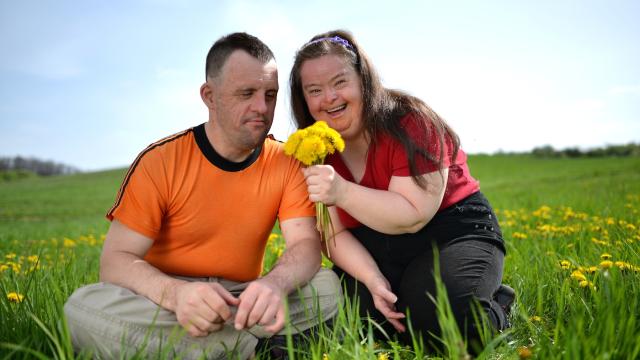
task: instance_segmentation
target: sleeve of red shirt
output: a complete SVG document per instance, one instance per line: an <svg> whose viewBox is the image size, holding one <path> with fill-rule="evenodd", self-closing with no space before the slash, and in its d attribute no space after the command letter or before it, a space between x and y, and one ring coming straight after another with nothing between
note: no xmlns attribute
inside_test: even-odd
<svg viewBox="0 0 640 360"><path fill-rule="evenodd" d="M407 134L414 142L418 146L426 150L437 160L440 156L440 150L441 148L436 130L431 122L428 123L429 135L426 134L417 123L418 120L414 114L409 114L400 119L401 125ZM403 145L393 138L392 151L391 157L392 167L392 176L411 176L407 153ZM437 165L426 159L416 151L414 157L418 174L424 174L433 172L439 170ZM448 168L451 163L451 157L452 145L449 137L445 137L445 148L442 168Z"/></svg>

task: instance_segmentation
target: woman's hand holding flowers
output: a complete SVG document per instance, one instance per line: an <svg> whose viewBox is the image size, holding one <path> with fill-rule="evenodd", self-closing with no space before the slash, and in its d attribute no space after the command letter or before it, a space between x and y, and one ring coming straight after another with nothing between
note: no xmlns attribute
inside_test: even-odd
<svg viewBox="0 0 640 360"><path fill-rule="evenodd" d="M329 206L341 204L348 186L348 182L338 174L332 166L328 165L314 165L302 170L305 177L308 188L309 195L309 199L314 202L320 202Z"/></svg>

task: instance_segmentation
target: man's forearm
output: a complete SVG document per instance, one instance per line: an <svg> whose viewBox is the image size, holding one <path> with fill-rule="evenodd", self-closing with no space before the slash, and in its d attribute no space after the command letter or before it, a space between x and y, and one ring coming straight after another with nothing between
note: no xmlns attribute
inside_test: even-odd
<svg viewBox="0 0 640 360"><path fill-rule="evenodd" d="M298 243L286 249L276 263L274 267L264 278L272 281L288 295L298 287L306 283L316 274L320 267L321 263L321 253L319 243L317 244L317 239L309 239Z"/></svg>
<svg viewBox="0 0 640 360"><path fill-rule="evenodd" d="M110 253L103 253L101 258L100 275L100 280L114 284L131 290L138 294L146 297L155 303L171 311L175 311L176 304L175 293L174 289L186 281L173 278L163 273L136 255L124 252L114 252Z"/></svg>

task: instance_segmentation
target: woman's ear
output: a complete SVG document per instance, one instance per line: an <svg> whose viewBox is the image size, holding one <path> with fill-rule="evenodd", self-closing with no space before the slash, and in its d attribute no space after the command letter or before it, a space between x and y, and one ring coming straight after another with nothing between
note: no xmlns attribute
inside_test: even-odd
<svg viewBox="0 0 640 360"><path fill-rule="evenodd" d="M209 110L213 110L215 102L214 101L214 91L213 84L209 81L207 81L201 86L200 91L200 95L202 100L205 104Z"/></svg>

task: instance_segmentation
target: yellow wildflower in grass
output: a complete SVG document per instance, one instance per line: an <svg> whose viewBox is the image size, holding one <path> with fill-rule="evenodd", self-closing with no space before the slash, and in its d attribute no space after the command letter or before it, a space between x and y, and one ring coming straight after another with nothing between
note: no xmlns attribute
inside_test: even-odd
<svg viewBox="0 0 640 360"><path fill-rule="evenodd" d="M70 247L74 247L76 246L76 242L73 240L65 237L63 240L63 246L68 248Z"/></svg>
<svg viewBox="0 0 640 360"><path fill-rule="evenodd" d="M611 260L612 256L612 255L608 253L605 253L601 254L600 258L603 260Z"/></svg>
<svg viewBox="0 0 640 360"><path fill-rule="evenodd" d="M278 239L279 237L279 235L275 233L271 233L268 238L268 242L272 242Z"/></svg>
<svg viewBox="0 0 640 360"><path fill-rule="evenodd" d="M596 238L592 238L591 241L595 244L606 246L608 246L610 245L609 242L600 240Z"/></svg>
<svg viewBox="0 0 640 360"><path fill-rule="evenodd" d="M597 271L597 267L595 266L591 266L587 268L586 269L585 271L590 274L593 274Z"/></svg>
<svg viewBox="0 0 640 360"><path fill-rule="evenodd" d="M560 265L562 269L569 269L571 267L571 263L567 260L562 260L561 262L560 260Z"/></svg>
<svg viewBox="0 0 640 360"><path fill-rule="evenodd" d="M323 353L322 360L328 360L330 359L328 354L327 353Z"/></svg>
<svg viewBox="0 0 640 360"><path fill-rule="evenodd" d="M36 263L40 260L39 259L38 255L31 255L27 257L27 260L32 263Z"/></svg>
<svg viewBox="0 0 640 360"><path fill-rule="evenodd" d="M616 261L615 263L615 267L616 266L622 271L632 270L633 268L634 267L630 264L622 261Z"/></svg>
<svg viewBox="0 0 640 360"><path fill-rule="evenodd" d="M571 273L570 277L575 280L581 281L585 281L586 279L585 275L579 270L576 270Z"/></svg>
<svg viewBox="0 0 640 360"><path fill-rule="evenodd" d="M589 281L585 279L585 280L580 281L579 283L580 287L584 288L585 287L589 286L590 284L590 282Z"/></svg>
<svg viewBox="0 0 640 360"><path fill-rule="evenodd" d="M535 315L530 317L530 321L535 322L541 322L542 320L543 319L539 316Z"/></svg>
<svg viewBox="0 0 640 360"><path fill-rule="evenodd" d="M527 359L531 358L533 354L531 350L527 347L526 346L522 346L517 349L518 355L520 359Z"/></svg>
<svg viewBox="0 0 640 360"><path fill-rule="evenodd" d="M378 354L377 359L380 360L389 360L390 358L389 359L389 354L386 352L382 352Z"/></svg>
<svg viewBox="0 0 640 360"><path fill-rule="evenodd" d="M11 269L14 273L19 274L21 270L21 265L22 264L10 261L6 263L7 267Z"/></svg>
<svg viewBox="0 0 640 360"><path fill-rule="evenodd" d="M5 255L5 258L9 260L14 259L17 255L14 253L9 253Z"/></svg>
<svg viewBox="0 0 640 360"><path fill-rule="evenodd" d="M15 292L11 292L7 294L7 299L11 302L17 303L21 303L23 301L24 297L24 295Z"/></svg>
<svg viewBox="0 0 640 360"><path fill-rule="evenodd" d="M3 272L9 269L9 266L5 264L0 264L0 272Z"/></svg>
<svg viewBox="0 0 640 360"><path fill-rule="evenodd" d="M299 130L290 135L284 145L284 151L286 155L292 156L307 166L323 164L326 156L337 151L341 152L344 150L345 144L339 133L328 126L326 122L322 121L317 121L312 125L304 129ZM329 254L329 241L333 234L333 226L327 207L324 203L316 202L317 225L322 238L327 244L327 251Z"/></svg>
<svg viewBox="0 0 640 360"><path fill-rule="evenodd" d="M518 232L514 232L512 235L513 238L516 239L527 239L527 234L522 233Z"/></svg>
<svg viewBox="0 0 640 360"><path fill-rule="evenodd" d="M543 205L538 209L534 211L533 211L532 215L536 217L539 217L545 219L550 219L551 215L550 217L551 208L549 206Z"/></svg>
<svg viewBox="0 0 640 360"><path fill-rule="evenodd" d="M600 263L600 267L603 267L601 268L606 269L611 268L611 267L613 264L613 262L609 260L605 260Z"/></svg>

